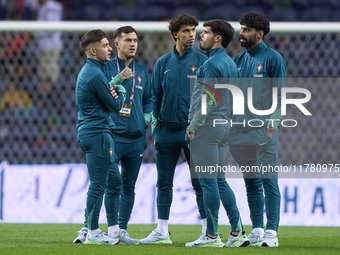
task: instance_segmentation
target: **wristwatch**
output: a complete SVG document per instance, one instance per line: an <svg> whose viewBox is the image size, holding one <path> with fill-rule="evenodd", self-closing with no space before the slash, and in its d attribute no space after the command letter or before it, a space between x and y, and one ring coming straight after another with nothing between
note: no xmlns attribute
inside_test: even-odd
<svg viewBox="0 0 340 255"><path fill-rule="evenodd" d="M268 125L267 128L269 131L273 131L274 133L275 129L273 126Z"/></svg>

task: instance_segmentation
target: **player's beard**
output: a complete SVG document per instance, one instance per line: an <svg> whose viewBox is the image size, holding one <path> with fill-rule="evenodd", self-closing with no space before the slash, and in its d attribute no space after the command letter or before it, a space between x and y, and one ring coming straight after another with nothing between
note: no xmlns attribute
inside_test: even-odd
<svg viewBox="0 0 340 255"><path fill-rule="evenodd" d="M247 40L242 42L241 41L241 46L246 48L250 48L252 46L256 44L256 35L253 36L255 37L252 37L248 39L247 39L244 37L240 37L240 39Z"/></svg>
<svg viewBox="0 0 340 255"><path fill-rule="evenodd" d="M200 49L205 50L206 52L206 48L203 46L202 45L200 42Z"/></svg>
<svg viewBox="0 0 340 255"><path fill-rule="evenodd" d="M211 43L209 45L209 41L206 41L204 46L203 44L203 41L200 41L200 49L207 51L211 49L212 47L212 45L210 45Z"/></svg>

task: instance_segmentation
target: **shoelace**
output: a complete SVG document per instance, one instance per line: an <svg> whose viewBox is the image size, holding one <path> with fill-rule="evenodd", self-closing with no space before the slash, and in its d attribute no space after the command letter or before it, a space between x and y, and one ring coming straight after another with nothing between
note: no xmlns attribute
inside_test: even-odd
<svg viewBox="0 0 340 255"><path fill-rule="evenodd" d="M86 237L87 236L87 232L85 231L84 231L80 230L82 231L77 231L79 237L79 235L81 235Z"/></svg>
<svg viewBox="0 0 340 255"><path fill-rule="evenodd" d="M96 236L100 237L107 236L102 232L99 233L98 232Z"/></svg>
<svg viewBox="0 0 340 255"><path fill-rule="evenodd" d="M124 236L129 237L129 234L126 232L121 232L121 235Z"/></svg>
<svg viewBox="0 0 340 255"><path fill-rule="evenodd" d="M159 236L163 236L161 233L156 230L153 230L154 235Z"/></svg>
<svg viewBox="0 0 340 255"><path fill-rule="evenodd" d="M163 236L160 232L155 229L155 231L154 229L150 235L161 236ZM168 231L170 237L171 234L170 231L169 233Z"/></svg>
<svg viewBox="0 0 340 255"><path fill-rule="evenodd" d="M205 240L206 237L208 237L204 234L202 234L199 238L198 240Z"/></svg>
<svg viewBox="0 0 340 255"><path fill-rule="evenodd" d="M254 238L255 240L255 242L259 242L261 238L260 236L253 233L250 233L248 236L248 240L250 238Z"/></svg>
<svg viewBox="0 0 340 255"><path fill-rule="evenodd" d="M265 233L264 236L264 238L273 238L276 236L270 233Z"/></svg>

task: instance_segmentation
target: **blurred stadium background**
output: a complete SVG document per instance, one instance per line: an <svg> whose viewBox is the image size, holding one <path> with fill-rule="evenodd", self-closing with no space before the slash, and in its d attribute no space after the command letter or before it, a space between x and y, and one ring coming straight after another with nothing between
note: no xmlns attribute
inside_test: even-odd
<svg viewBox="0 0 340 255"><path fill-rule="evenodd" d="M60 74L56 82L52 84L50 89L42 89L37 67L39 61L38 44L34 31L5 31L6 21L33 21L37 18L33 0L1 0L0 57L0 162L7 161L11 164L42 164L85 163L85 156L77 144L75 126L77 122L75 99L75 87L77 75L85 60L85 56L79 49L78 44L83 32L62 32L62 47L59 60ZM314 116L305 118L296 107L288 107L287 118L297 119L299 123L297 129L282 128L280 136L280 150L279 159L281 164L328 163L336 163L339 157L339 141L338 129L340 120L337 116L340 102L336 99L340 89L336 78L340 76L339 60L340 46L340 34L336 32L291 32L271 32L264 40L271 47L280 52L286 61L290 87L306 87L312 93L312 99L306 106ZM95 0L60 0L64 8L64 21L126 21L166 21L178 13L187 12L194 15L201 21L214 18L221 18L231 21L237 21L244 12L253 11L266 14L270 21L301 22L330 21L340 21L340 1L334 0L239 0L235 1L209 0L175 0L171 1L159 0ZM140 32L139 37L139 44L136 60L147 66L151 76L156 59L173 49L174 42L166 27L163 32ZM148 147L144 157L144 163L155 163L153 141L150 130L147 131ZM238 36L236 32L234 38L227 51L231 57L242 50L238 41ZM6 92L21 95L15 98L20 102L13 104L1 104ZM228 153L226 162L236 164ZM110 38L113 31L109 31Z"/></svg>

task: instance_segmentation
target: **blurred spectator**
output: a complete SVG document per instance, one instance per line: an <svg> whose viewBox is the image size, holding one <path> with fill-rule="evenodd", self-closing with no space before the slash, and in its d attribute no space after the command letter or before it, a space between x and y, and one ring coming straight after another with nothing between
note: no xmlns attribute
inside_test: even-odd
<svg viewBox="0 0 340 255"><path fill-rule="evenodd" d="M7 85L6 87L6 91L1 99L0 104L0 111L6 109L14 110L15 109L28 108L33 106L32 100L30 98L27 92L18 88L18 86L13 80L9 80Z"/></svg>
<svg viewBox="0 0 340 255"><path fill-rule="evenodd" d="M58 62L62 45L62 32L36 32L35 35L37 39L39 48L39 57L38 74L41 80L40 87L41 91L48 91L51 89L51 85L56 82L59 76L60 70ZM53 0L37 0L40 6L38 10L37 21L62 21L63 13L63 8L62 4Z"/></svg>
<svg viewBox="0 0 340 255"><path fill-rule="evenodd" d="M0 1L1 11L1 19L12 20L20 20L22 19L27 20L31 19L32 15L31 7L32 5L31 1L37 1L35 0L2 0Z"/></svg>
<svg viewBox="0 0 340 255"><path fill-rule="evenodd" d="M13 34L3 34L1 39L5 46L3 51L1 51L0 56L3 57L7 57L11 58L15 56L19 56L22 55L23 48L24 48L28 41L32 39L32 34L29 32L24 32L14 36L13 38Z"/></svg>

